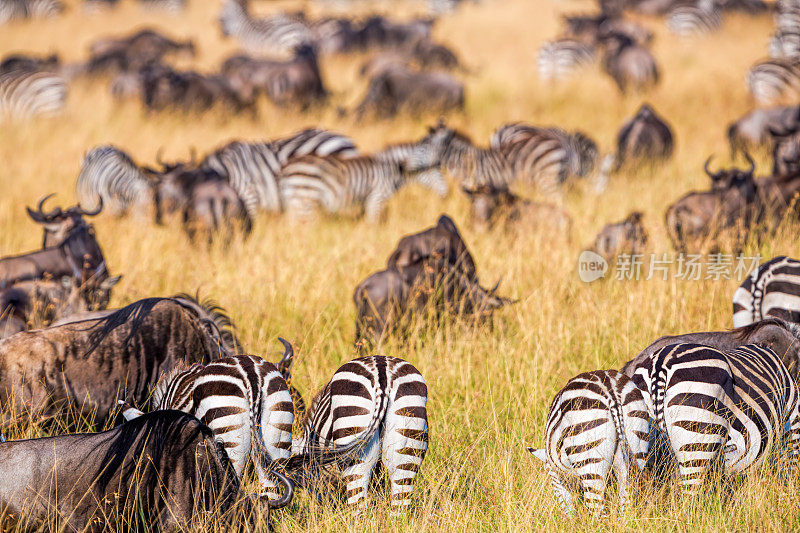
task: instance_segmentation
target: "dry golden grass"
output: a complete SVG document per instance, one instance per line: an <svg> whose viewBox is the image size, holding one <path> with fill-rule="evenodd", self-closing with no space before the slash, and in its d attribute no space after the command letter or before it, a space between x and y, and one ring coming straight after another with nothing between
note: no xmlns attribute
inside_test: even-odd
<svg viewBox="0 0 800 533"><path fill-rule="evenodd" d="M352 290L368 273L381 269L399 237L431 225L440 212L450 213L461 227L486 284L503 277L502 292L520 302L497 313L493 331L459 323L383 350L415 363L429 384L430 449L417 483L415 514L391 521L384 500L378 499L365 515L357 518L341 504L314 501L302 492L290 507L273 515L277 531L645 530L795 530L800 525L795 482L783 485L769 472L751 476L723 491L710 489L700 501L684 502L652 489L637 490L633 508L625 517L565 519L558 511L542 468L524 449L541 443L549 399L570 376L596 368L617 368L654 339L664 334L731 327L730 299L737 281L658 281L581 283L576 274L576 256L605 223L622 219L633 209L644 211L651 252L671 252L663 225L664 208L686 191L708 185L701 164L711 152L726 160L725 127L752 106L743 84L746 68L765 54L771 18L729 15L719 34L684 41L668 35L660 19L642 19L656 34L654 52L662 71L662 82L650 95L623 97L597 68L557 86L540 83L536 73L537 46L558 33L560 13L593 10L589 2L556 3L545 0L486 0L470 3L436 23L435 36L456 49L468 67L466 112L448 119L483 145L496 125L517 120L583 130L597 140L603 152L611 151L617 129L645 99L673 125L677 139L676 157L653 173L636 172L613 178L608 191L600 198L573 193L565 201L576 223L571 241L526 230L479 232L468 223L468 201L458 193L442 201L417 186L406 189L391 202L384 224L329 219L297 228L274 216L258 220L250 240L207 251L191 247L178 227L155 227L149 220L97 218L95 226L112 272L124 274L111 305L121 305L143 297L197 290L214 297L232 314L247 350L275 361L278 355L277 335L291 340L299 350L295 383L309 394L323 384L340 364L354 356ZM201 153L232 138L269 139L313 124L350 134L365 151L419 136L435 117L363 123L338 118L334 106L352 107L363 93L365 83L356 76L361 56L325 58L323 68L334 94L332 106L303 115L263 104L258 120L212 112L201 116L145 115L137 103L115 104L104 81L75 81L65 112L58 117L0 126L0 255L16 253L40 246L40 230L27 219L23 208L52 191L62 203L71 202L83 152L98 143L116 143L142 162L151 163L162 146L168 159L185 157L194 145ZM124 0L116 11L87 17L73 2L69 13L54 20L11 24L0 29L0 51L58 52L69 61L85 60L90 41L148 25L198 41L200 55L193 66L210 71L237 45L221 38L216 21L218 2L192 0L188 13L180 17L143 12L131 0ZM764 256L800 254L794 227L749 252ZM373 6L356 3L355 14L371 8L407 15L417 8L384 3ZM260 13L301 3L258 4ZM306 5L314 14L322 10L318 4Z"/></svg>

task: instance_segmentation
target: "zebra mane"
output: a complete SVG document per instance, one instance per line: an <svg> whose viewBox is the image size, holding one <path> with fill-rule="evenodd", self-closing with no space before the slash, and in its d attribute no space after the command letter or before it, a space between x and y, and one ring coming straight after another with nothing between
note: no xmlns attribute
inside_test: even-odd
<svg viewBox="0 0 800 533"><path fill-rule="evenodd" d="M242 345L237 337L235 325L232 322L225 309L218 304L215 300L208 298L201 301L199 295L199 290L193 297L187 293L180 293L173 296L172 299L181 303L188 307L202 320L210 322L219 333L221 343L228 355L243 353Z"/></svg>

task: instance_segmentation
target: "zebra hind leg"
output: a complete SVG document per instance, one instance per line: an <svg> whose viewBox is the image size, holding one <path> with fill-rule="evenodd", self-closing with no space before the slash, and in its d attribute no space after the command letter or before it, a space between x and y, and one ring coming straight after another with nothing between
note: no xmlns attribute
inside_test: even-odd
<svg viewBox="0 0 800 533"><path fill-rule="evenodd" d="M391 485L391 497L392 515L397 515L401 509L405 509L411 506L414 480L427 451L428 443L428 431L427 418L399 415L395 412L390 414L390 419L396 423L387 425L382 445L382 457ZM421 408L424 413L424 406L409 406L408 412L415 412ZM389 406L390 412L393 406Z"/></svg>
<svg viewBox="0 0 800 533"><path fill-rule="evenodd" d="M342 473L342 478L346 485L346 492L347 504L362 509L366 506L366 493L375 467L378 461L380 454L380 437L377 433L367 445L359 461L345 469Z"/></svg>

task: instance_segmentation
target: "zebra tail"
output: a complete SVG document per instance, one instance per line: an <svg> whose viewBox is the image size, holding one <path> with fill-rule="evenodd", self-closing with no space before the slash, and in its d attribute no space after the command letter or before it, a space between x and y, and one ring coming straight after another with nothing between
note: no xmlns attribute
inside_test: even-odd
<svg viewBox="0 0 800 533"><path fill-rule="evenodd" d="M619 391L614 387L610 396L610 410L612 419L615 425L619 446L621 446L624 462L629 466L634 464L633 457L633 453L625 433L624 419L624 415L622 411L622 398L620 398Z"/></svg>

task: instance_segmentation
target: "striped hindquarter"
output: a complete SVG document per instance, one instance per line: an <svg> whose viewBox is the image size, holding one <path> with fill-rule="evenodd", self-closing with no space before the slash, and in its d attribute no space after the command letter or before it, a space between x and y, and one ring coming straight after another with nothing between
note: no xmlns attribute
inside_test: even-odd
<svg viewBox="0 0 800 533"><path fill-rule="evenodd" d="M246 355L238 355L217 360L204 366L196 365L166 376L155 389L153 397L153 409L177 409L193 415L211 428L216 438L222 442L237 474L241 477L248 457L252 457L262 491L272 499L278 498L278 485L269 477L266 464L269 460L288 458L291 453L292 437L291 433L294 416L292 400L285 380L274 365L258 357ZM260 457L265 452L268 457Z"/></svg>
<svg viewBox="0 0 800 533"><path fill-rule="evenodd" d="M53 73L37 71L15 70L0 74L0 120L4 117L15 119L26 119L36 116L54 115L64 107L67 96L67 82L62 76Z"/></svg>
<svg viewBox="0 0 800 533"><path fill-rule="evenodd" d="M106 145L93 148L85 155L76 186L76 195L81 206L85 209L95 209L103 202L102 206L116 214L122 214L132 207L148 205L152 200L152 188L145 174L131 159L126 153L111 145Z"/></svg>
<svg viewBox="0 0 800 533"><path fill-rule="evenodd" d="M619 489L620 510L624 512L627 500L630 467L641 471L649 448L648 438L649 424L647 409L642 393L628 377L615 370L586 372L572 378L556 396L551 404L545 432L545 448L540 450L528 449L538 458L546 463L546 468L558 500L564 511L570 514L574 509L573 497L565 482L569 478L576 478L579 482L587 506L595 512L602 510L608 477L611 471L615 472Z"/></svg>
<svg viewBox="0 0 800 533"><path fill-rule="evenodd" d="M738 328L771 317L777 318L794 323L800 322L800 261L783 256L778 256L758 266L743 282L733 295L733 327Z"/></svg>
<svg viewBox="0 0 800 533"><path fill-rule="evenodd" d="M540 47L537 61L539 77L543 79L556 81L561 80L576 72L579 68L591 64L595 58L595 52L593 48L579 41L571 39L561 39L554 41L546 42Z"/></svg>
<svg viewBox="0 0 800 533"><path fill-rule="evenodd" d="M800 434L796 386L786 367L772 350L755 345L747 345L725 352L707 346L686 343L666 346L652 355L650 359L636 370L633 378L637 385L647 391L645 398L658 429L666 436L677 463L679 485L684 494L695 494L716 461L720 461L725 474L735 474L759 467L779 442L786 441L789 446L789 468L793 469L796 462L798 441Z"/></svg>
<svg viewBox="0 0 800 533"><path fill-rule="evenodd" d="M391 484L391 505L397 507L410 506L414 480L428 448L427 388L424 378L414 366L398 357L371 356L352 360L338 369L331 380L314 399L307 415L303 439L297 443L297 448L309 450L326 444L345 445L350 443L367 428L377 412L381 419L380 428L361 452L356 460L340 472L342 480L346 483L347 502L351 505L365 506L366 491L378 461L382 461Z"/></svg>
<svg viewBox="0 0 800 533"><path fill-rule="evenodd" d="M762 61L754 65L748 72L746 78L748 89L755 100L762 104L768 104L778 99L785 94L800 95L800 65L797 58L776 58Z"/></svg>

